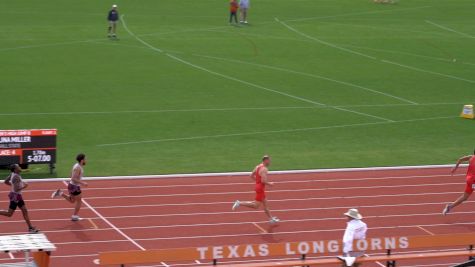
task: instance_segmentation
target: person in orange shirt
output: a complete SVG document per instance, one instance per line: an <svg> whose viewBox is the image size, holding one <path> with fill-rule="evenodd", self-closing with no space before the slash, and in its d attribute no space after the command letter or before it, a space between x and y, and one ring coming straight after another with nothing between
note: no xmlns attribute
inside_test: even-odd
<svg viewBox="0 0 475 267"><path fill-rule="evenodd" d="M238 23L237 16L237 12L239 8L239 4L238 4L237 0L230 0L230 16L229 23L232 24L233 17L235 22L237 25Z"/></svg>

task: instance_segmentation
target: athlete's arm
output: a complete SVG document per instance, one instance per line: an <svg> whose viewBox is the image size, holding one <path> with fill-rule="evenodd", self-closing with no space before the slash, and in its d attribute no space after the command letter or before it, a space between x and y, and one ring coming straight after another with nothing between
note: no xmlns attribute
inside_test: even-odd
<svg viewBox="0 0 475 267"><path fill-rule="evenodd" d="M272 186L275 184L273 182L269 182L268 179L268 175L267 177L268 172L267 168L262 168L261 172L260 173L260 174L262 178L262 182L267 185Z"/></svg>
<svg viewBox="0 0 475 267"><path fill-rule="evenodd" d="M467 155L469 156L465 156L458 159L455 166L452 168L451 172L452 176L456 171L461 163L470 161L470 160L472 157L472 155Z"/></svg>
<svg viewBox="0 0 475 267"><path fill-rule="evenodd" d="M11 176L12 176L10 173L9 177L8 175L4 181L5 184L9 186L11 186Z"/></svg>
<svg viewBox="0 0 475 267"><path fill-rule="evenodd" d="M14 177L11 179L11 183L13 186L13 190L14 192L18 192L26 188L27 186L27 184L26 183L22 183L21 179L18 177Z"/></svg>
<svg viewBox="0 0 475 267"><path fill-rule="evenodd" d="M251 180L255 181L256 179L256 169L258 168L255 168L252 172L250 176Z"/></svg>

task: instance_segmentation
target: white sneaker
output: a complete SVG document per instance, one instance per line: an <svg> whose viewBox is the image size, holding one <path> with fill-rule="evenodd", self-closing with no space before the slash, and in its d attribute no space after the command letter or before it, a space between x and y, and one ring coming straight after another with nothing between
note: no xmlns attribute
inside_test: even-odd
<svg viewBox="0 0 475 267"><path fill-rule="evenodd" d="M53 199L62 195L62 191L61 189L57 189L56 191L52 193L51 198Z"/></svg>
<svg viewBox="0 0 475 267"><path fill-rule="evenodd" d="M349 266L353 266L353 265L356 261L356 257L352 257L338 256L337 258L344 262L345 262L346 266L351 267Z"/></svg>
<svg viewBox="0 0 475 267"><path fill-rule="evenodd" d="M248 24L248 21L244 21L244 24Z"/></svg>
<svg viewBox="0 0 475 267"><path fill-rule="evenodd" d="M72 215L71 217L71 221L79 221L83 219L81 218L77 215Z"/></svg>
<svg viewBox="0 0 475 267"><path fill-rule="evenodd" d="M272 217L269 222L270 224L274 224L280 222L280 219L276 217Z"/></svg>
<svg viewBox="0 0 475 267"><path fill-rule="evenodd" d="M233 205L232 208L233 212L234 211L240 206L240 201L238 200L236 200Z"/></svg>
<svg viewBox="0 0 475 267"><path fill-rule="evenodd" d="M449 204L447 204L443 211L443 215L445 216L446 215L450 212L451 208Z"/></svg>

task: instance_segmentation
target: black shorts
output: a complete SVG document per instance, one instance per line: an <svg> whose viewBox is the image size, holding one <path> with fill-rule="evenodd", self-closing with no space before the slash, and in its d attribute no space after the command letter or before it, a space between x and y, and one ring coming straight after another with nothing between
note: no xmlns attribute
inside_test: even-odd
<svg viewBox="0 0 475 267"><path fill-rule="evenodd" d="M71 195L76 196L80 195L82 193L81 189L79 185L74 185L70 183L68 183L68 190Z"/></svg>
<svg viewBox="0 0 475 267"><path fill-rule="evenodd" d="M15 192L10 192L9 195L10 204L9 205L9 209L14 210L18 209L17 208L17 207L21 208L26 205L21 194L13 193Z"/></svg>

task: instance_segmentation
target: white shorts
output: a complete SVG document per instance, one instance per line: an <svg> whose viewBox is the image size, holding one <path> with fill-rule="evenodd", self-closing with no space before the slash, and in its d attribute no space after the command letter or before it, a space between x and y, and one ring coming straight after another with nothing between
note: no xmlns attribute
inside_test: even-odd
<svg viewBox="0 0 475 267"><path fill-rule="evenodd" d="M117 25L118 21L109 21L109 25L112 26Z"/></svg>

